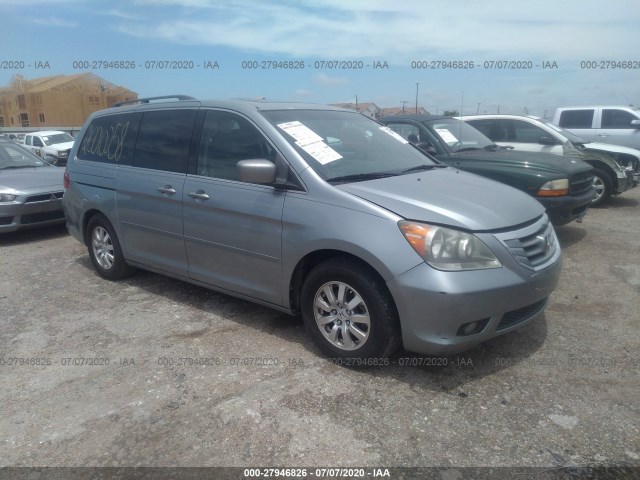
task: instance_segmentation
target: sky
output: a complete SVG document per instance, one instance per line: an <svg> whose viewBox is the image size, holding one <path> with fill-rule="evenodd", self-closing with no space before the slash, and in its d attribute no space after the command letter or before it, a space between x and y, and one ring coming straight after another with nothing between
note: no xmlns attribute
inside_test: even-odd
<svg viewBox="0 0 640 480"><path fill-rule="evenodd" d="M372 102L378 106L415 108L416 103L434 114L453 109L463 114L508 113L551 116L557 106L593 104L640 105L639 0L484 0L437 1L433 0L182 0L28 0L0 0L3 39L0 45L0 86L6 86L16 73L31 78L89 72L134 91L141 97L182 94L204 99L252 98L319 103Z"/></svg>

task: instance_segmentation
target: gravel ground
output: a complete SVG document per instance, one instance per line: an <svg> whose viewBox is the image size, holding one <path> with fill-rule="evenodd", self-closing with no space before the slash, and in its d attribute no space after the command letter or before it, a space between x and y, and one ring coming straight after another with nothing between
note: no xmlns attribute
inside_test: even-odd
<svg viewBox="0 0 640 480"><path fill-rule="evenodd" d="M511 467L640 466L640 335L640 187L590 211L583 222L556 229L565 255L561 280L542 320L455 357L431 358L400 352L384 367L352 370L325 360L307 336L300 319L145 271L122 282L108 282L95 274L84 246L68 235L63 227L0 235L1 436L1 466L252 466Z"/></svg>

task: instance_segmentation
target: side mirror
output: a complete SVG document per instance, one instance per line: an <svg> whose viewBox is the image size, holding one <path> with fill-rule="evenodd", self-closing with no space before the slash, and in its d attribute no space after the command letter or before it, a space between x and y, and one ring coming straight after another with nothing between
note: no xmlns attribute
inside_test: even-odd
<svg viewBox="0 0 640 480"><path fill-rule="evenodd" d="M560 143L555 139L549 136L544 135L546 136L541 136L539 139L539 143L543 145L556 145Z"/></svg>
<svg viewBox="0 0 640 480"><path fill-rule="evenodd" d="M636 119L631 121L631 128L640 129L640 120Z"/></svg>
<svg viewBox="0 0 640 480"><path fill-rule="evenodd" d="M238 179L243 182L258 184L273 184L276 180L276 166L273 162L263 159L250 159L237 162Z"/></svg>

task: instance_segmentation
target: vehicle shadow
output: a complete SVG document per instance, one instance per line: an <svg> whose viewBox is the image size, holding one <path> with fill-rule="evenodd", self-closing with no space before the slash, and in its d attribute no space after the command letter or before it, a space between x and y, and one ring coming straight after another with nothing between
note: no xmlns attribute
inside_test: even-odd
<svg viewBox="0 0 640 480"><path fill-rule="evenodd" d="M44 241L69 235L65 225L61 224L47 227L43 227L21 230L0 234L0 246L8 246L27 243Z"/></svg>
<svg viewBox="0 0 640 480"><path fill-rule="evenodd" d="M640 206L640 201L635 198L630 198L622 193L622 196L612 196L605 202L602 204L590 208L592 208L600 210L604 210L622 208L632 208Z"/></svg>
<svg viewBox="0 0 640 480"><path fill-rule="evenodd" d="M555 227L556 234L560 243L562 249L568 248L581 241L587 234L587 230L583 227L579 226L575 226L572 224L561 226L559 227Z"/></svg>
<svg viewBox="0 0 640 480"><path fill-rule="evenodd" d="M168 298L170 302L189 306L201 312L198 317L216 316L262 333L275 336L284 341L299 344L314 358L302 362L307 368L336 369L351 368L366 376L389 377L415 388L461 395L460 389L466 384L480 378L491 375L529 359L541 348L547 335L547 322L544 316L518 330L493 339L461 354L437 357L416 354L400 350L387 359L380 359L373 365L349 365L344 362L325 357L307 333L300 316L291 316L250 302L171 278L140 270L137 274L117 283L138 288L150 294ZM200 340L208 333L214 334L217 330L214 322L210 319L208 329L198 331L197 335ZM82 266L93 271L90 260L86 256L76 259ZM191 341L190 334L179 333L174 335L185 341ZM257 357L271 356L273 352L255 351ZM282 358L279 363L286 365L290 363L288 358Z"/></svg>

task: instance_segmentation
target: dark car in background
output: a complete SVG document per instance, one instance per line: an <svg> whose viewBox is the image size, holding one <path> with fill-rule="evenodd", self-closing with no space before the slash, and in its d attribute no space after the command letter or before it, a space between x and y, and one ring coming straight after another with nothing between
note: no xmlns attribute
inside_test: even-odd
<svg viewBox="0 0 640 480"><path fill-rule="evenodd" d="M618 145L595 142L587 142L568 131L538 117L498 114L465 116L460 118L479 130L497 144L522 151L551 153L561 156L571 156L589 163L594 169L594 185L597 190L591 205L595 206L604 203L613 195L618 195L636 186L640 177L640 150Z"/></svg>
<svg viewBox="0 0 640 480"><path fill-rule="evenodd" d="M0 233L11 232L19 229L65 223L65 219L62 207L64 169L55 167L15 143L5 140L0 140Z"/></svg>
<svg viewBox="0 0 640 480"><path fill-rule="evenodd" d="M593 185L593 168L581 160L573 158L562 158L549 154L514 151L500 147L476 129L462 121L449 117L426 115L383 116L379 121L425 152L454 167L499 181L512 186L531 195L544 205L554 225L563 225L575 220L580 220L587 212L595 193Z"/></svg>

